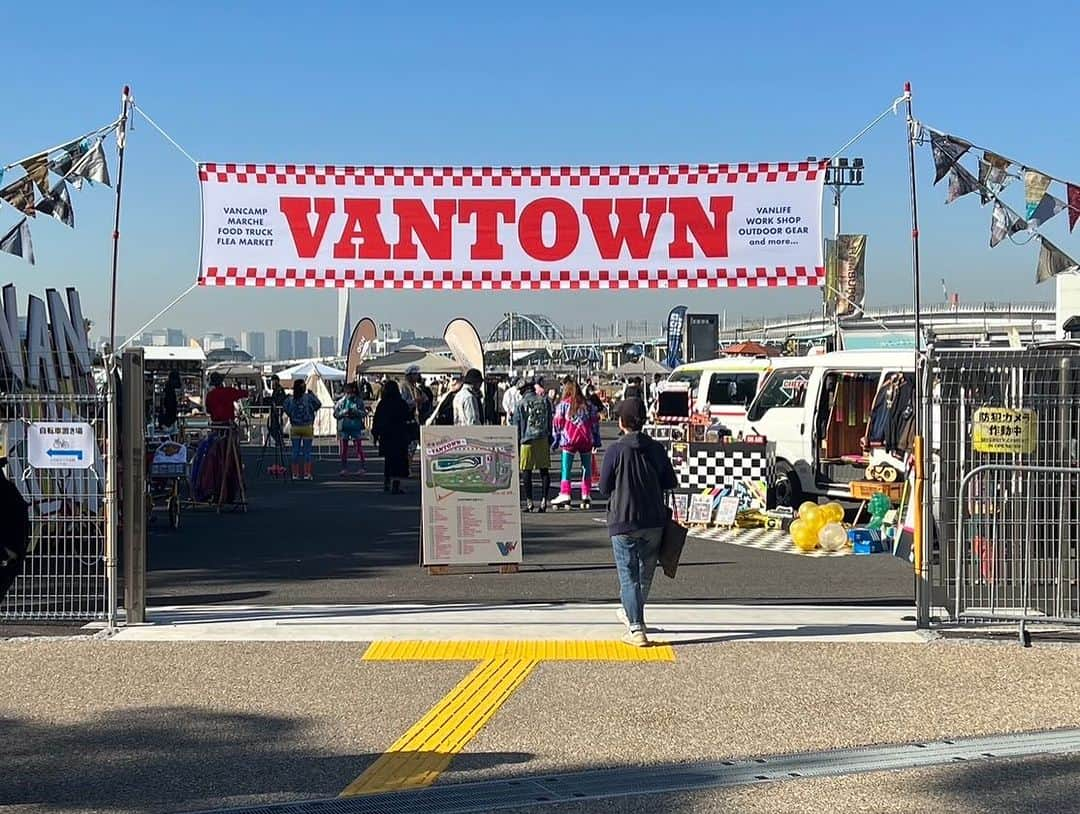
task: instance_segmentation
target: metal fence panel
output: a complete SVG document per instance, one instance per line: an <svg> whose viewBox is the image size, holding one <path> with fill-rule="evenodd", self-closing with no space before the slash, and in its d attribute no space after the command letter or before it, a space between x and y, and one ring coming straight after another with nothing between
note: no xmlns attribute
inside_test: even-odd
<svg viewBox="0 0 1080 814"><path fill-rule="evenodd" d="M105 448L107 433L106 397L102 395L36 394L0 394L0 421L7 425L10 476L30 504L31 540L22 572L0 604L0 621L87 621L107 618L108 576L106 567ZM61 421L86 422L94 429L96 444L93 465L86 469L34 469L27 460L27 431L32 421Z"/></svg>
<svg viewBox="0 0 1080 814"><path fill-rule="evenodd" d="M936 604L946 606L957 620L972 619L1080 622L1080 567L1077 499L1080 477L1080 350L1061 347L1019 351L937 351L930 357L935 408L941 414L937 430L939 497L937 508L940 547L932 571Z"/></svg>

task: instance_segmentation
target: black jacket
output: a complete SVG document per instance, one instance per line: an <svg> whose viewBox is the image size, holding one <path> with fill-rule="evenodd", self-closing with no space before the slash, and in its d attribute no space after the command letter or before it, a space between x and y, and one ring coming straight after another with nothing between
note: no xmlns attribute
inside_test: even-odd
<svg viewBox="0 0 1080 814"><path fill-rule="evenodd" d="M608 497L607 522L610 535L626 534L645 529L661 528L665 525L668 515L663 495L664 491L676 488L677 482L674 470L663 447L647 435L636 431L625 435L609 448L603 459L599 487L600 492Z"/></svg>
<svg viewBox="0 0 1080 814"><path fill-rule="evenodd" d="M28 507L14 483L0 473L0 523L0 601L2 599L21 571L22 563L27 551L30 527Z"/></svg>

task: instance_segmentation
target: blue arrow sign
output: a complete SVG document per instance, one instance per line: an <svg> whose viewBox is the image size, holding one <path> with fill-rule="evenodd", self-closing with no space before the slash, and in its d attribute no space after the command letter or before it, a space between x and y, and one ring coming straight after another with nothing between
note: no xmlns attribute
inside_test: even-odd
<svg viewBox="0 0 1080 814"><path fill-rule="evenodd" d="M49 457L71 457L81 461L83 458L83 454L82 450L48 449L46 453Z"/></svg>

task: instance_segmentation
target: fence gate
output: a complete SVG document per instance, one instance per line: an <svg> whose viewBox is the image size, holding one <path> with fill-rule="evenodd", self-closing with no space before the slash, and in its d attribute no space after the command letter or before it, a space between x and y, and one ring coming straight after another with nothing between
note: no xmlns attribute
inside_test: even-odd
<svg viewBox="0 0 1080 814"><path fill-rule="evenodd" d="M955 621L1007 621L1017 623L1024 637L1024 624L1036 622L1080 623L1080 554L1078 550L1080 511L1080 350L1059 347L1020 351L935 351L929 359L933 407L932 442L937 452L936 480L938 545L931 572L935 606L944 606Z"/></svg>
<svg viewBox="0 0 1080 814"><path fill-rule="evenodd" d="M8 448L8 473L30 505L31 537L22 572L0 604L0 621L86 621L104 619L108 616L108 577L106 567L105 451L107 419L106 400L104 395L32 394L0 394L0 421L6 425ZM88 425L94 439L84 468L36 468L29 461L28 436L35 428L34 422L61 422ZM71 439L71 458L80 442Z"/></svg>

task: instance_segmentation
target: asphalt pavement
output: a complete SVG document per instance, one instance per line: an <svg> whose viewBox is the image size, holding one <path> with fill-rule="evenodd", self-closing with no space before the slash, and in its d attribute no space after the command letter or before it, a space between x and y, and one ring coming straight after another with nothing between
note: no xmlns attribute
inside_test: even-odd
<svg viewBox="0 0 1080 814"><path fill-rule="evenodd" d="M407 602L609 602L615 597L616 577L604 524L604 502L594 502L592 510L524 515L523 570L513 575L483 574L429 576L419 565L419 495L416 481L406 483L407 495L392 496L382 492L381 459L370 457L367 476L340 477L336 460L317 463L315 481L290 483L269 478L255 466L257 454L247 454L250 509L245 513L218 513L205 509L185 510L180 530L168 530L158 519L150 531L148 591L151 605L243 604L248 605L308 605ZM816 559L691 538L686 548L677 580L657 583L656 601L767 603L877 604L896 605L912 602L913 584L910 565L886 555Z"/></svg>

